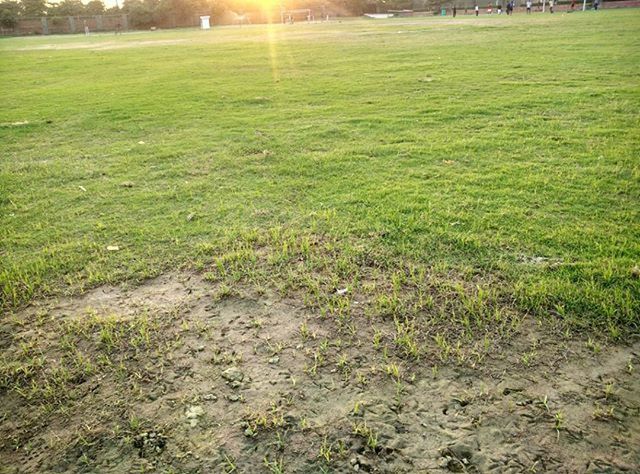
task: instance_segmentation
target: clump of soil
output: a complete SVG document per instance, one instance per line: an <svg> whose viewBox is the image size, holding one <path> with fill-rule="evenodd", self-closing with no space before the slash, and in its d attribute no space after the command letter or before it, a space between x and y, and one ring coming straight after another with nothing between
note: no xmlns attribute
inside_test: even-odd
<svg viewBox="0 0 640 474"><path fill-rule="evenodd" d="M447 350L442 342L433 340L434 351L413 359L387 342L384 329L395 321L373 322L363 316L343 327L296 300L247 289L230 292L191 274L168 274L135 288L101 287L78 297L40 302L2 320L0 336L0 471L4 472L298 472L631 472L640 470L640 343L604 347L591 340L564 338L525 318L515 333L479 354L476 344Z"/></svg>

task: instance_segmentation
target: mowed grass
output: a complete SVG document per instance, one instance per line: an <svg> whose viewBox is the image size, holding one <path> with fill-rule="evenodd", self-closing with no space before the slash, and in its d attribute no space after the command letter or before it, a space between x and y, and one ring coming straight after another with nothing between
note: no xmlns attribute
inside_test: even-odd
<svg viewBox="0 0 640 474"><path fill-rule="evenodd" d="M431 18L220 28L207 32L190 30L109 35L1 39L0 44L0 304L9 311L38 296L73 291L104 283L141 279L180 267L207 272L213 278L249 281L312 294L318 302L345 286L353 294L373 280L390 282L388 293L375 296L377 310L401 311L403 295L420 282L405 276L418 270L441 283L430 286L441 298L462 299L459 310L471 312L489 296L500 309L566 321L615 337L637 331L640 321L640 167L640 10L449 19Z"/></svg>

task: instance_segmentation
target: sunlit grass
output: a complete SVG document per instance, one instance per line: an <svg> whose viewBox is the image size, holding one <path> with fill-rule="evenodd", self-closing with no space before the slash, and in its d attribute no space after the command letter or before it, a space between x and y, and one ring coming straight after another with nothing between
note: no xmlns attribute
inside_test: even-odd
<svg viewBox="0 0 640 474"><path fill-rule="evenodd" d="M443 288L465 282L492 296L491 305L478 309L457 290L437 290L470 309L450 320L463 327L499 306L601 328L615 337L638 328L640 244L639 221L639 42L640 13L628 10L586 14L500 18L429 19L301 25L278 25L88 37L17 38L0 40L1 97L0 122L0 297L5 308L21 305L37 295L154 275L181 265L237 280L268 276L274 286L306 287L315 302L337 287L366 284L364 276L373 269L390 281L399 265L418 267L440 279ZM379 296L381 308L397 316L407 302L406 294ZM412 335L407 326L399 326L398 341L412 352ZM312 284L321 275L323 287Z"/></svg>

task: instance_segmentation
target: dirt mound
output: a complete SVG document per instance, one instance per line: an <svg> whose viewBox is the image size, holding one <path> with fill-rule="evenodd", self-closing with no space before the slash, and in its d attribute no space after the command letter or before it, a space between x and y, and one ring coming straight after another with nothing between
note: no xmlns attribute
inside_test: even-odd
<svg viewBox="0 0 640 474"><path fill-rule="evenodd" d="M0 452L1 472L482 472L637 472L640 468L640 378L638 372L640 344L601 347L597 342L558 336L535 322L525 320L513 336L499 344L487 343L488 350L476 357L459 347L441 351L441 358L402 359L388 350L383 331L363 317L343 329L300 303L267 292L233 291L190 274L166 275L135 288L100 287L80 297L41 302L1 321Z"/></svg>

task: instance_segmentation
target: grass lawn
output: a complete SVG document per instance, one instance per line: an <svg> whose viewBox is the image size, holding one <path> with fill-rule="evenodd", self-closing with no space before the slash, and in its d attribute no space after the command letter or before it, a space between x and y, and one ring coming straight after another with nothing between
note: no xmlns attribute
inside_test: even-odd
<svg viewBox="0 0 640 474"><path fill-rule="evenodd" d="M0 45L0 472L194 472L290 473L349 472L640 472L640 376L640 216L640 9L565 14L399 19L130 33L115 35L3 38Z"/></svg>
<svg viewBox="0 0 640 474"><path fill-rule="evenodd" d="M589 327L615 337L637 330L640 323L640 218L640 107L640 10L504 17L429 18L218 28L206 32L187 30L108 35L0 39L0 304L7 310L18 308L37 296L79 291L108 282L144 279L179 267L201 271L211 280L241 281L304 294L308 301L332 312L328 295L345 286L353 293L375 281L382 282L372 294L372 312L406 313L405 301L420 295L426 279L444 318L455 307L453 322L469 327L468 312L479 320L499 319L505 313L530 314L568 321L572 327Z"/></svg>

